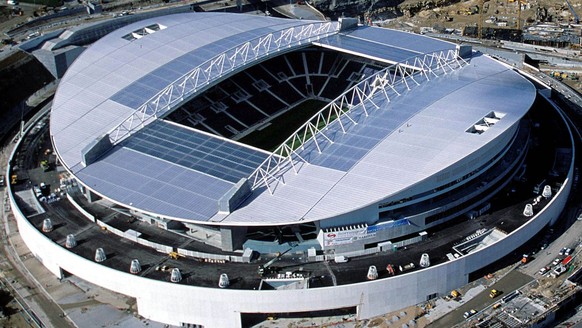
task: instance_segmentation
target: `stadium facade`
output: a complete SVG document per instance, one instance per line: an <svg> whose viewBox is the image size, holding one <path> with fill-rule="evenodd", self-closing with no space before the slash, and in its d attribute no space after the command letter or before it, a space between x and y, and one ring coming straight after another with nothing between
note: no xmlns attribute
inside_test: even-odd
<svg viewBox="0 0 582 328"><path fill-rule="evenodd" d="M357 25L355 21L319 22L216 13L194 13L157 17L126 26L97 41L78 58L61 80L51 111L50 132L54 149L62 165L78 182L89 200L105 198L140 219L170 230L180 230L193 239L224 252L242 251L271 242L310 247L309 261L384 252L425 239L429 230L461 218L472 218L489 209L491 199L524 171L533 128L528 115L538 94L534 85L515 70L467 47L404 32ZM558 217L567 199L573 167L569 164L543 207L507 235L443 263L409 273L370 281L326 287L291 290L252 290L209 288L154 280L115 270L74 254L45 237L16 209L20 232L32 252L58 277L64 270L96 284L136 298L141 316L175 325L194 324L209 327L232 327L240 325L244 313L288 313L354 308L359 318L367 318L421 302L467 283L469 275L516 249ZM284 117L286 122L306 99L328 103L286 134L267 137L276 140L275 146L261 146L248 140Z"/></svg>

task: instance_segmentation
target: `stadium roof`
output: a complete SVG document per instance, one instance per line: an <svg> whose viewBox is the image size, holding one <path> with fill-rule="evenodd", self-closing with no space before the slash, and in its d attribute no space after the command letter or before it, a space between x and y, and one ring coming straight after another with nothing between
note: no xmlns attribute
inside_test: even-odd
<svg viewBox="0 0 582 328"><path fill-rule="evenodd" d="M248 177L271 154L220 137L165 121L159 118L197 93L242 69L251 62L279 54L278 50L263 50L262 43L271 34L284 39L287 32L293 30L291 40L300 40L285 47L293 49L313 44L388 62L396 62L426 53L455 48L453 44L403 32L366 27L340 32L337 24L222 13L192 13L160 17L132 24L114 32L95 43L78 58L61 81L53 106L51 117L51 133L55 148L65 166L85 185L99 194L121 204L156 215L177 219L235 225L279 224L289 222L318 220L343 214L364 207L416 184L463 159L494 140L527 112L535 97L533 85L508 68L483 56L473 58L470 65L417 86L390 101L374 99L379 108L368 116L361 116L348 133L341 134L337 123L328 126L338 131L330 145L320 153L312 142L307 142L300 153L310 160L297 175L292 170L284 173L285 185L279 185L272 193L263 188L256 189L241 207L231 213L219 213L217 203L236 186L240 179ZM233 64L228 74L215 74L210 62L225 53L232 59L243 53L245 43L259 50L253 59ZM85 166L82 152L113 131L122 131L122 137L112 139L112 149ZM504 118L484 134L469 134L466 129L493 111L503 113ZM166 94L192 81L193 72L200 68L213 78L193 87L179 98ZM326 29L309 28L326 25ZM152 110L153 102L159 112Z"/></svg>

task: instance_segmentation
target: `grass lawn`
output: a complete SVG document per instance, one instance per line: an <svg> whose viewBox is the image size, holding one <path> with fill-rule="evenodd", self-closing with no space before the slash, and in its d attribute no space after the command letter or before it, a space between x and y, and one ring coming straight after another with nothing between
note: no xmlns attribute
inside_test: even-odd
<svg viewBox="0 0 582 328"><path fill-rule="evenodd" d="M297 105L286 112L270 121L271 124L261 130L257 130L242 138L239 141L246 144L269 151L273 151L277 147L284 141L304 123L327 104L327 102L316 100L308 99Z"/></svg>

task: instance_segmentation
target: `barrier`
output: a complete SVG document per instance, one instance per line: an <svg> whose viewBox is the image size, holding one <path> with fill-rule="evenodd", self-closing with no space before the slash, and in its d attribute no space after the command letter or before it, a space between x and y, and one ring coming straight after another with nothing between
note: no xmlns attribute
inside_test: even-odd
<svg viewBox="0 0 582 328"><path fill-rule="evenodd" d="M75 202L73 198L67 192L66 196L69 201L77 210L91 221L94 222L96 222L96 220L95 216L94 216L81 207L77 202Z"/></svg>

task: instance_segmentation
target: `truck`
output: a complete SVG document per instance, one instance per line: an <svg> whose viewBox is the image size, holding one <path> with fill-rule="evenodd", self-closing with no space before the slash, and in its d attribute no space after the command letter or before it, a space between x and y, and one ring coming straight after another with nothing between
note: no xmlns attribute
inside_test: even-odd
<svg viewBox="0 0 582 328"><path fill-rule="evenodd" d="M560 276L562 274L567 270L565 266L560 264L560 265L555 268L551 273L550 275L552 278L556 278Z"/></svg>
<svg viewBox="0 0 582 328"><path fill-rule="evenodd" d="M521 261L522 264L527 264L529 262L530 258L529 259L529 254L523 254Z"/></svg>
<svg viewBox="0 0 582 328"><path fill-rule="evenodd" d="M562 266L566 266L571 262L572 258L571 254L570 256L569 254L567 257L562 260L561 264Z"/></svg>

